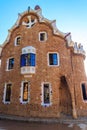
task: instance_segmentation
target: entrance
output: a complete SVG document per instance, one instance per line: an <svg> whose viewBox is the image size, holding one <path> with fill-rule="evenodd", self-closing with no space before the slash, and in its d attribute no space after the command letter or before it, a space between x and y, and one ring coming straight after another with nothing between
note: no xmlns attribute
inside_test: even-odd
<svg viewBox="0 0 87 130"><path fill-rule="evenodd" d="M59 91L60 105L60 113L63 115L72 115L72 104L71 97L68 85L66 79L66 78L67 77L63 76L62 75L61 80Z"/></svg>

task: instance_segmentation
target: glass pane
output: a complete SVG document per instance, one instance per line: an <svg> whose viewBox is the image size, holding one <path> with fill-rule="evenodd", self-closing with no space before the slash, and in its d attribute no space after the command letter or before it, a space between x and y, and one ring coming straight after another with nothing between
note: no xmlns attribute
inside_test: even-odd
<svg viewBox="0 0 87 130"><path fill-rule="evenodd" d="M32 53L28 53L30 54L25 54L21 55L21 67L26 66L35 66L35 59L36 55Z"/></svg>
<svg viewBox="0 0 87 130"><path fill-rule="evenodd" d="M32 54L31 52L31 64L29 65L34 66L35 66L35 54Z"/></svg>
<svg viewBox="0 0 87 130"><path fill-rule="evenodd" d="M40 33L40 41L44 41L45 39L45 33Z"/></svg>
<svg viewBox="0 0 87 130"><path fill-rule="evenodd" d="M50 103L50 93L49 88L49 84L44 84L44 103L47 104L45 103Z"/></svg>
<svg viewBox="0 0 87 130"><path fill-rule="evenodd" d="M12 59L9 59L9 64L8 69L13 69L14 63L14 58L10 58Z"/></svg>
<svg viewBox="0 0 87 130"><path fill-rule="evenodd" d="M86 100L87 100L87 96L85 84L82 84L82 89L83 99Z"/></svg>
<svg viewBox="0 0 87 130"><path fill-rule="evenodd" d="M7 84L6 89L6 94L5 101L10 102L11 92L11 84Z"/></svg>
<svg viewBox="0 0 87 130"><path fill-rule="evenodd" d="M26 63L25 54L22 54L21 57L21 67L26 66Z"/></svg>
<svg viewBox="0 0 87 130"><path fill-rule="evenodd" d="M49 54L49 65L53 65L53 54Z"/></svg>
<svg viewBox="0 0 87 130"><path fill-rule="evenodd" d="M28 101L28 82L25 82L23 88L23 101Z"/></svg>
<svg viewBox="0 0 87 130"><path fill-rule="evenodd" d="M53 65L58 65L57 54L55 52L53 55Z"/></svg>
<svg viewBox="0 0 87 130"><path fill-rule="evenodd" d="M21 39L20 37L17 37L16 45L20 45Z"/></svg>

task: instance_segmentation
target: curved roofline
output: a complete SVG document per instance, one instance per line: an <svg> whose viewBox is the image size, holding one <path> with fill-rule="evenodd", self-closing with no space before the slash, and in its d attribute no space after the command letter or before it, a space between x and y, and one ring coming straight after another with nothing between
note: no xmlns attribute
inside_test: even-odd
<svg viewBox="0 0 87 130"><path fill-rule="evenodd" d="M42 10L39 6L39 8L34 10L30 8L28 8L28 10L22 13L20 13L18 14L18 18L16 22L11 28L12 29L8 30L8 35L5 41L2 45L2 48L6 46L5 45L9 42L11 35L12 31L17 28L20 24L21 17L22 19L23 17L24 16L30 13L31 13L35 14L38 18L39 19L39 23L43 23L47 24L52 28L53 32L54 35L58 36L66 41L68 47L73 47L74 51L74 53L79 53L85 55L85 51L83 49L81 45L79 49L81 51L78 51L78 46L76 49L76 45L75 42L72 41L71 37L71 33L67 32L69 33L64 33L59 30L56 25L56 20L49 20L42 15Z"/></svg>
<svg viewBox="0 0 87 130"><path fill-rule="evenodd" d="M18 13L18 18L16 22L11 28L11 29L8 30L8 34L6 39L2 45L3 48L8 42L9 42L12 31L18 27L21 19L22 17L29 13L35 13L33 14L37 15L38 19L39 17L39 22L42 23L47 23L51 26L53 30L53 34L59 35L60 37L64 38L66 34L62 32L59 30L58 29L56 25L56 20L49 20L42 15L42 10L41 9L35 10L34 10L30 8L30 10L28 10L22 13Z"/></svg>

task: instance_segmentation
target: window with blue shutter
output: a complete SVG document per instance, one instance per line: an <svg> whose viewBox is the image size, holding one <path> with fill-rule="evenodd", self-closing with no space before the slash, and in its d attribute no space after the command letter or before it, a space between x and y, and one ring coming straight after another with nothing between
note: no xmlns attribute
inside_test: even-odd
<svg viewBox="0 0 87 130"><path fill-rule="evenodd" d="M36 58L35 54L31 53L27 53L29 54L22 54L21 57L21 67L26 66L35 66L35 56Z"/></svg>
<svg viewBox="0 0 87 130"><path fill-rule="evenodd" d="M58 54L56 53L50 53L49 56L49 65L58 65Z"/></svg>
<svg viewBox="0 0 87 130"><path fill-rule="evenodd" d="M53 65L58 65L58 61L57 54L55 52L53 55Z"/></svg>
<svg viewBox="0 0 87 130"><path fill-rule="evenodd" d="M35 66L35 54L31 53L31 66Z"/></svg>
<svg viewBox="0 0 87 130"><path fill-rule="evenodd" d="M21 67L26 66L25 54L22 54L21 57Z"/></svg>

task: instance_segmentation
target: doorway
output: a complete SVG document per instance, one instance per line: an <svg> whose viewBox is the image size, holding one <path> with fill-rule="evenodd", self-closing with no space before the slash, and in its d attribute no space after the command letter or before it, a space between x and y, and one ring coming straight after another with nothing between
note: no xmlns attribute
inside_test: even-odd
<svg viewBox="0 0 87 130"><path fill-rule="evenodd" d="M61 80L60 85L59 91L60 105L59 103L60 107L60 113L63 115L72 115L72 104L71 97L68 84L65 76L62 76L60 82Z"/></svg>

